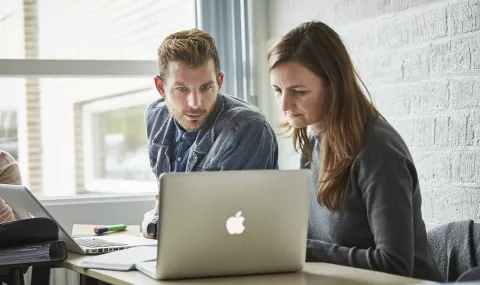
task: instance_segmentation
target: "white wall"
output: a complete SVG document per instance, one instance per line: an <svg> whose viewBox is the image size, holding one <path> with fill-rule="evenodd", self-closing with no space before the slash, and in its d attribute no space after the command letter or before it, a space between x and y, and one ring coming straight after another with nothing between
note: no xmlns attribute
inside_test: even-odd
<svg viewBox="0 0 480 285"><path fill-rule="evenodd" d="M378 108L401 134L406 141L414 157L419 175L423 198L423 214L427 223L442 223L454 220L471 218L480 222L480 19L480 0L459 1L455 0L442 1L428 0L397 0L387 1L365 0L360 1L344 0L325 1L309 0L270 0L269 5L269 23L270 37L280 36L299 23L315 19L324 21L337 31L346 42L358 70L373 94ZM289 160L283 157L284 167L294 166Z"/></svg>

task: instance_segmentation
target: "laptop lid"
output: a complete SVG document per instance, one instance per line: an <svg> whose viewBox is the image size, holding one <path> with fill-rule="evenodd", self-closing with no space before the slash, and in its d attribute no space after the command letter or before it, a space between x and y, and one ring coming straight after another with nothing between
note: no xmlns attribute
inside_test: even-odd
<svg viewBox="0 0 480 285"><path fill-rule="evenodd" d="M84 250L79 246L63 228L48 212L35 197L25 186L13 185L0 184L0 197L10 206L20 219L26 219L36 217L43 217L51 219L58 225L59 231L59 239L65 242L69 251L78 252L76 253L84 254Z"/></svg>
<svg viewBox="0 0 480 285"><path fill-rule="evenodd" d="M249 170L245 171L166 173L160 177L159 206L157 279L166 279L268 273L288 272L301 270L304 264L306 247L309 203L309 189L311 182L311 170Z"/></svg>
<svg viewBox="0 0 480 285"><path fill-rule="evenodd" d="M0 197L10 206L20 219L26 219L36 217L43 217L51 219L58 225L59 231L59 239L65 242L69 251L75 252L81 254L95 254L122 249L133 246L146 245L156 245L156 241L154 241L134 236L110 236L88 237L73 239L53 217L48 212L30 191L24 186L0 184ZM94 241L98 246L93 245L89 247L79 245L80 240L86 244L90 244Z"/></svg>

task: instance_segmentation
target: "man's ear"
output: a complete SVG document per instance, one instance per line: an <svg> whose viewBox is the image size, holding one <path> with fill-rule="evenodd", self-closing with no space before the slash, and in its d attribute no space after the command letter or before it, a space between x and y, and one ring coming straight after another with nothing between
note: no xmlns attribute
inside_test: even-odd
<svg viewBox="0 0 480 285"><path fill-rule="evenodd" d="M223 83L224 77L224 73L222 72L221 71L217 79L217 84L220 91L221 88Z"/></svg>
<svg viewBox="0 0 480 285"><path fill-rule="evenodd" d="M154 78L155 86L157 90L162 98L165 98L164 82L161 80L159 76L155 76Z"/></svg>

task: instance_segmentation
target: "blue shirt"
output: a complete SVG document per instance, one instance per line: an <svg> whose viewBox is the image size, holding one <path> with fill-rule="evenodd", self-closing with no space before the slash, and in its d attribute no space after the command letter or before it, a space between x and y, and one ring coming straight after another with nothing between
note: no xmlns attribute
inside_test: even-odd
<svg viewBox="0 0 480 285"><path fill-rule="evenodd" d="M173 168L175 172L185 172L190 149L193 144L194 143L198 133L198 131L187 131L181 127L175 119L176 131L176 143L174 151L175 156L173 163Z"/></svg>

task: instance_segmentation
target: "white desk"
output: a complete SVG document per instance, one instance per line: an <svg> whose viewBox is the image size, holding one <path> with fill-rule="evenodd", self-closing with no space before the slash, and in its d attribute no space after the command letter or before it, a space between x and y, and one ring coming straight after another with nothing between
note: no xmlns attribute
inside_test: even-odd
<svg viewBox="0 0 480 285"><path fill-rule="evenodd" d="M86 256L79 255L69 252L69 258L64 262L63 267L108 283L119 285L142 284L142 285L167 284L183 285L186 284L200 284L204 285L211 284L261 284L290 285L328 285L332 284L343 285L366 284L380 284L385 285L392 284L438 284L434 282L425 281L372 271L353 268L325 263L307 263L303 271L298 273L263 275L236 277L195 279L168 281L161 281L155 280L140 272L136 271L130 271L126 272L80 268L75 266Z"/></svg>

